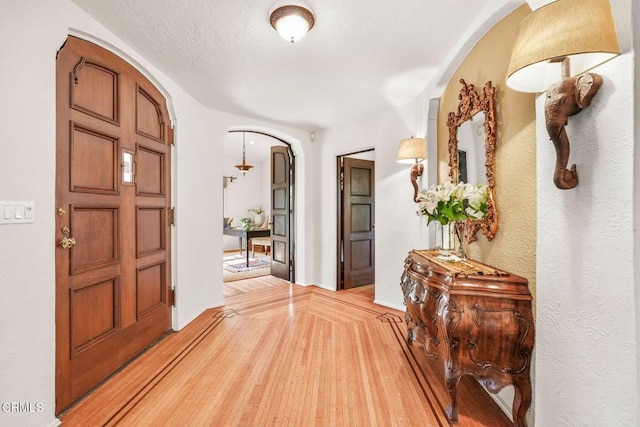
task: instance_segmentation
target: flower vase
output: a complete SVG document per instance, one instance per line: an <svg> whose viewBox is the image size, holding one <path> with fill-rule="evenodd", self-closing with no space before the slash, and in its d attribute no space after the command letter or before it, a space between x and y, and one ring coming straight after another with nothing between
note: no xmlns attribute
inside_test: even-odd
<svg viewBox="0 0 640 427"><path fill-rule="evenodd" d="M464 237L466 224L463 220L463 222L457 223L454 222L452 226L452 237L454 240L456 248L456 255L462 259L466 259L466 255L464 251L464 243L465 239Z"/></svg>
<svg viewBox="0 0 640 427"><path fill-rule="evenodd" d="M455 251L455 222L450 222L446 224L442 224L438 222L439 226L440 235L435 237L438 238L439 236L439 247L442 251L446 251L451 252Z"/></svg>

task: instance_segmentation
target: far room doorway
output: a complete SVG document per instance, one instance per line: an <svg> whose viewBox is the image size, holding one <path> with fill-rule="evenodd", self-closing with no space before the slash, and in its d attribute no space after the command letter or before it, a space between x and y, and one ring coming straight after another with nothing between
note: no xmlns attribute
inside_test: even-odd
<svg viewBox="0 0 640 427"><path fill-rule="evenodd" d="M347 289L375 283L375 176L374 149L369 149L361 151L337 156L337 255L337 279L338 289Z"/></svg>
<svg viewBox="0 0 640 427"><path fill-rule="evenodd" d="M235 282L243 279L271 275L290 281L295 281L294 244L295 212L294 158L292 149L286 141L263 132L253 131L230 130L223 142L223 273L223 280L226 289Z"/></svg>

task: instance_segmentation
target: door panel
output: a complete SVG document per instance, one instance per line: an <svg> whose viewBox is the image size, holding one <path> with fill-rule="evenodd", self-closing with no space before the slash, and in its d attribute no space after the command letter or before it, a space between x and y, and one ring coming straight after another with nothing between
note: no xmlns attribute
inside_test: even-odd
<svg viewBox="0 0 640 427"><path fill-rule="evenodd" d="M70 171L71 177L71 191L76 192L107 193L118 194L118 176L119 166L118 162L119 148L119 141L117 137L107 135L72 122Z"/></svg>
<svg viewBox="0 0 640 427"><path fill-rule="evenodd" d="M136 220L137 240L137 249L136 254L138 258L156 252L161 251L165 249L164 238L164 231L166 227L165 220L166 216L164 208L144 208L138 207Z"/></svg>
<svg viewBox="0 0 640 427"><path fill-rule="evenodd" d="M96 206L78 206L72 205L69 212L70 226L77 243L69 253L70 263L70 274L73 275L89 271L87 270L116 264L119 260L119 232L118 223L119 211L118 207Z"/></svg>
<svg viewBox="0 0 640 427"><path fill-rule="evenodd" d="M117 311L117 301L119 293L119 281L117 277L71 290L71 302L70 306L71 316L71 328L72 334L71 339L72 357L76 357L81 352L110 334L116 332L119 328L119 315Z"/></svg>
<svg viewBox="0 0 640 427"><path fill-rule="evenodd" d="M349 270L352 272L356 272L364 269L368 269L372 267L372 249L371 240L368 239L364 240L354 240L350 241L350 254L351 254L349 266Z"/></svg>
<svg viewBox="0 0 640 427"><path fill-rule="evenodd" d="M137 274L137 316L140 317L144 315L154 308L163 305L166 301L164 290L166 286L166 279L164 273L166 269L164 263L153 265L138 269Z"/></svg>
<svg viewBox="0 0 640 427"><path fill-rule="evenodd" d="M138 195L155 196L162 197L165 188L164 184L166 180L164 173L164 167L165 161L163 153L137 144L136 149L136 163L137 183L136 187Z"/></svg>
<svg viewBox="0 0 640 427"><path fill-rule="evenodd" d="M119 124L119 76L117 72L99 64L88 61L84 58L80 58L79 62L75 66L71 74L71 78L73 83L70 88L71 96L71 108L78 110L95 117L115 124Z"/></svg>
<svg viewBox="0 0 640 427"><path fill-rule="evenodd" d="M292 280L291 273L292 268L290 253L291 242L290 219L291 212L290 183L290 170L291 160L288 148L280 146L271 147L271 204L272 208L271 215L272 219L271 242L272 254L271 275L287 280Z"/></svg>
<svg viewBox="0 0 640 427"><path fill-rule="evenodd" d="M368 232L372 230L372 204L351 204L351 217L350 221L351 225L351 232L355 233L358 232Z"/></svg>
<svg viewBox="0 0 640 427"><path fill-rule="evenodd" d="M167 130L168 112L162 95L136 70L120 58L97 46L70 36L57 57L57 102L56 205L59 209L56 221L56 412L60 412L94 387L171 328L171 308L167 305L170 273L170 235L166 213L170 204L170 149ZM133 154L134 182L126 185L122 182L124 151Z"/></svg>
<svg viewBox="0 0 640 427"><path fill-rule="evenodd" d="M164 118L161 107L160 96L155 97L138 85L136 93L136 130L138 134L154 139L158 142L164 144L165 125ZM164 103L164 98L161 102Z"/></svg>
<svg viewBox="0 0 640 427"><path fill-rule="evenodd" d="M344 157L344 163L342 200L343 226L342 234L344 251L343 280L344 289L375 283L375 264L374 201L374 162L366 160Z"/></svg>

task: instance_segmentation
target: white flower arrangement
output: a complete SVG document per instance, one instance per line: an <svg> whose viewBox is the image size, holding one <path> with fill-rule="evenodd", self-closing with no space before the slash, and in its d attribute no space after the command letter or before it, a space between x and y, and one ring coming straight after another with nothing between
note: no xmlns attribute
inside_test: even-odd
<svg viewBox="0 0 640 427"><path fill-rule="evenodd" d="M423 190L418 197L419 206L418 215L427 216L427 224L436 221L443 225L449 224L450 222L471 219L482 219L486 215L487 209L487 190L486 185L482 184L472 185L468 183L460 182L456 184L447 181L441 184L432 186L427 190Z"/></svg>

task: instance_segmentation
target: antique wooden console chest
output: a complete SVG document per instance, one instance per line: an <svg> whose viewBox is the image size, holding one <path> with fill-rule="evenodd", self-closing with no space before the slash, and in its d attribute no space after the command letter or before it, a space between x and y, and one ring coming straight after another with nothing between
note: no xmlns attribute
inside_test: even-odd
<svg viewBox="0 0 640 427"><path fill-rule="evenodd" d="M491 392L495 393L511 383L514 387L513 417L515 426L525 426L525 415L531 403L530 365L534 339L534 324L531 307L532 299L526 279L468 259L463 260L442 255L436 250L416 250L409 253L406 259L401 282L406 308L406 320L408 327L407 344L414 342L422 345L427 355L443 362L445 379L450 398L447 414L451 422L457 422L457 388L461 377L468 374L473 376Z"/></svg>

